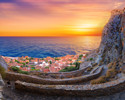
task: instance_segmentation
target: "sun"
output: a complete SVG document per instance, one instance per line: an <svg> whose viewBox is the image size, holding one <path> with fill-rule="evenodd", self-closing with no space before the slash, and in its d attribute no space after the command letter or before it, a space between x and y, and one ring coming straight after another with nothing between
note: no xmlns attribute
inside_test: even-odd
<svg viewBox="0 0 125 100"><path fill-rule="evenodd" d="M92 23L93 24L87 23L85 24L81 24L74 27L76 28L73 28L74 30L79 31L86 32L91 31L97 27L99 25Z"/></svg>

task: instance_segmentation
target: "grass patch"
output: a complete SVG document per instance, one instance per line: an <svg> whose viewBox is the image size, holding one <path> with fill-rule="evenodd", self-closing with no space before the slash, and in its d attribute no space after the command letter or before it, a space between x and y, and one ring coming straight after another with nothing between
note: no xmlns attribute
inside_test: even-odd
<svg viewBox="0 0 125 100"><path fill-rule="evenodd" d="M58 72L68 72L78 70L80 68L71 66L70 67L66 67L63 69Z"/></svg>
<svg viewBox="0 0 125 100"><path fill-rule="evenodd" d="M85 61L93 61L95 59L91 58L89 58Z"/></svg>
<svg viewBox="0 0 125 100"><path fill-rule="evenodd" d="M49 69L49 66L44 67L47 69Z"/></svg>
<svg viewBox="0 0 125 100"><path fill-rule="evenodd" d="M10 69L14 72L20 73L23 74L29 74L29 72L20 70L18 67L12 66Z"/></svg>
<svg viewBox="0 0 125 100"><path fill-rule="evenodd" d="M92 58L88 59L91 61L94 59Z"/></svg>
<svg viewBox="0 0 125 100"><path fill-rule="evenodd" d="M88 70L86 71L90 71L94 68L90 67L86 69Z"/></svg>
<svg viewBox="0 0 125 100"><path fill-rule="evenodd" d="M6 76L5 70L0 64L0 73L2 77L3 78L7 77Z"/></svg>
<svg viewBox="0 0 125 100"><path fill-rule="evenodd" d="M79 56L78 60L81 60L83 56L82 54L80 55Z"/></svg>
<svg viewBox="0 0 125 100"><path fill-rule="evenodd" d="M96 84L105 83L106 81L106 77L104 76L102 76L97 79L91 81L91 84Z"/></svg>
<svg viewBox="0 0 125 100"><path fill-rule="evenodd" d="M110 68L110 67L111 66L107 67L111 69L109 69L107 71L105 75L100 77L97 79L91 81L91 84L98 84L108 82L114 80L116 76L120 71L115 68L117 67L115 67ZM112 65L112 64L111 63L111 65Z"/></svg>

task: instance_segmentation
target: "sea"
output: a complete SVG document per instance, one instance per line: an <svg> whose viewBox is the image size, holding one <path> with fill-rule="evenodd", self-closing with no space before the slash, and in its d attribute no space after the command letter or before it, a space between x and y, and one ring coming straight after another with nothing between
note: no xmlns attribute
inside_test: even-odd
<svg viewBox="0 0 125 100"><path fill-rule="evenodd" d="M27 56L37 58L44 58L49 56L52 57L57 57L69 55L74 55L86 52L86 51L90 51L99 47L101 39L101 36L78 36L74 37L0 37L0 55L4 56L13 57L18 57Z"/></svg>

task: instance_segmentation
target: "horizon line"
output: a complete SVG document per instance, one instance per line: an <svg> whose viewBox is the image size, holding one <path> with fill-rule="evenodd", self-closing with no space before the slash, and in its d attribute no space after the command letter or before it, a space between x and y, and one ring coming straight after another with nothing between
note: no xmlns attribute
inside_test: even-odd
<svg viewBox="0 0 125 100"><path fill-rule="evenodd" d="M101 34L99 35L79 35L67 36L0 36L1 37L76 37L79 36L77 37L82 36L103 36Z"/></svg>

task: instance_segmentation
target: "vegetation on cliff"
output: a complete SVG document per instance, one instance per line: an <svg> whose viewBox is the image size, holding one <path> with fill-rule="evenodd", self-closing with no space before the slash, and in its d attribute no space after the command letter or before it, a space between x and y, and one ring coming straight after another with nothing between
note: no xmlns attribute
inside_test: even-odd
<svg viewBox="0 0 125 100"><path fill-rule="evenodd" d="M11 71L23 74L29 74L29 72L20 70L18 67L13 66L13 67L10 68Z"/></svg>
<svg viewBox="0 0 125 100"><path fill-rule="evenodd" d="M6 75L5 70L0 64L0 73L3 79L4 78L5 78Z"/></svg>

